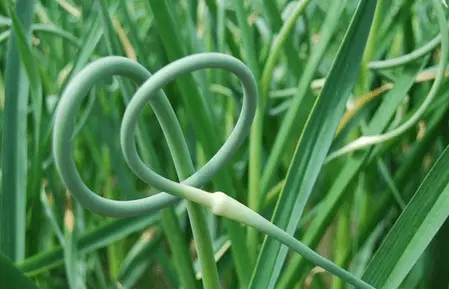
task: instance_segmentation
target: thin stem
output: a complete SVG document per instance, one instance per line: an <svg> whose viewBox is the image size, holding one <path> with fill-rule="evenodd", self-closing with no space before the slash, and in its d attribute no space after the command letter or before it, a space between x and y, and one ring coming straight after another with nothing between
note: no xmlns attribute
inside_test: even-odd
<svg viewBox="0 0 449 289"><path fill-rule="evenodd" d="M263 71L261 81L261 101L265 101L268 94L269 85L271 81L272 76L277 60L282 48L288 37L294 25L305 9L310 1L311 0L301 0L297 5L291 14L288 20L285 21L280 30L278 35L275 38L271 46L269 54L265 65Z"/></svg>
<svg viewBox="0 0 449 289"><path fill-rule="evenodd" d="M344 280L360 289L374 289L374 287L353 275L349 272L339 267L335 264L327 259L321 256L301 242L258 214L237 201L229 197L225 194L221 192L217 192L213 194L214 198L213 203L210 208L214 214L228 218L255 228L277 240L302 256L307 260Z"/></svg>
<svg viewBox="0 0 449 289"><path fill-rule="evenodd" d="M48 33L52 35L58 36L64 39L68 40L68 42L72 44L76 47L78 48L82 45L80 40L75 36L69 32L59 27L53 25L43 24L32 24L30 29L34 32L41 32ZM0 43L4 42L5 41L9 38L11 33L10 30L6 30L0 34Z"/></svg>
<svg viewBox="0 0 449 289"><path fill-rule="evenodd" d="M369 63L368 68L373 70L386 69L390 69L405 65L409 63L417 60L423 57L440 45L442 37L440 32L436 37L431 40L425 45L414 51L396 58L380 61L373 61Z"/></svg>
<svg viewBox="0 0 449 289"><path fill-rule="evenodd" d="M379 158L376 162L378 167L381 174L388 186L391 191L393 198L396 202L399 208L403 211L406 206L406 203L401 195L400 191L396 185L394 180L390 173L388 168L383 160Z"/></svg>

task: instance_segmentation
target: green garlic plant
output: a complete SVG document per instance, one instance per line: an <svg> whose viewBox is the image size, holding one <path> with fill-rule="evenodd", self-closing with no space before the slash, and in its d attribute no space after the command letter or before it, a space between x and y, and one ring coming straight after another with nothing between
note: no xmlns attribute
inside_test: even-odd
<svg viewBox="0 0 449 289"><path fill-rule="evenodd" d="M0 279L19 288L61 286L69 288L161 288L149 273L160 272L172 288L311 289L381 288L446 289L449 285L444 259L449 211L449 151L445 126L449 109L447 89L449 42L446 1L380 0L221 1L95 0L91 8L78 0L44 1L16 0L16 6L0 3L0 45L6 44L5 71L0 71L0 99L6 98L2 112L2 189L0 193ZM140 199L139 186L151 191ZM115 95L122 97L118 102L109 98ZM145 275L150 283L137 281ZM322 242L331 252L318 247ZM171 94L181 96L169 101Z"/></svg>
<svg viewBox="0 0 449 289"><path fill-rule="evenodd" d="M238 60L224 54L212 53L204 53L186 57L173 62L152 75L141 66L125 58L115 57L106 57L87 66L70 82L60 100L56 114L53 141L55 162L66 186L82 205L94 212L117 217L129 217L154 212L174 203L178 197L207 207L215 214L255 228L279 241L311 262L334 274L358 288L375 288L316 253L305 245L255 212L226 194L222 192L209 193L198 188L209 181L237 151L248 134L257 106L257 84L250 70ZM182 172L184 166L192 166L186 143L183 139L181 128L162 88L182 74L206 68L222 69L234 73L240 80L244 89L243 107L235 128L225 143L211 160L199 170L179 184L159 175L149 168L138 155L135 139L138 117L148 102L153 108L166 138L178 172ZM140 179L157 189L164 192L144 199L129 201L115 201L102 198L90 190L83 182L77 171L72 155L72 137L74 130L76 112L84 98L97 82L115 75L125 76L135 81L141 85L127 106L123 119L120 138L123 153L128 164ZM377 136L363 137L329 155L327 161L364 147L384 142L396 137L411 127L422 115L436 95L444 77L449 55L449 34L444 15L435 3L441 31L439 35L419 51L382 65L377 64L377 68L392 67L406 63L422 56L441 42L443 47L440 68L431 90L420 108L408 121L389 133ZM205 288L219 288L217 272L211 272L212 278L205 273L209 269L202 259L208 257L200 253L199 256L204 276ZM195 236L208 235L201 226L196 226L192 220L192 227Z"/></svg>

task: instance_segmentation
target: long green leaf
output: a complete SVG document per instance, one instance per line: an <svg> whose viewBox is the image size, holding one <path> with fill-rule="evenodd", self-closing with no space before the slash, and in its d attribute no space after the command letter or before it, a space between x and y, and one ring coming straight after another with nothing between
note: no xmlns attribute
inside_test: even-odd
<svg viewBox="0 0 449 289"><path fill-rule="evenodd" d="M13 29L8 48L8 52L5 75L5 99L4 122L2 156L3 165L2 176L2 190L0 193L0 251L10 258L14 261L19 261L23 259L25 255L25 233L26 225L25 221L26 209L27 174L27 136L26 132L27 122L27 112L29 83L16 45L16 31ZM30 40L30 30L34 9L34 0L18 0L16 4L16 14L19 16L24 32Z"/></svg>
<svg viewBox="0 0 449 289"><path fill-rule="evenodd" d="M289 139L297 139L301 133L301 127L307 120L307 115L310 111L314 100L312 95L307 95L312 81L326 52L329 48L331 41L335 36L338 26L338 21L342 16L347 0L339 2L333 2L329 9L320 30L320 40L313 50L305 65L304 70L298 84L296 92L292 101L287 104L289 108L284 118L278 131L272 148L263 171L261 182L261 190L264 195L267 191L273 179L276 175L276 171L281 163L281 159L284 154Z"/></svg>
<svg viewBox="0 0 449 289"><path fill-rule="evenodd" d="M345 105L350 95L351 90L355 83L357 71L361 61L376 6L376 0L361 0L359 5L321 93L316 102L300 139L290 166L285 186L278 200L272 222L292 235L298 224L302 213L329 149L340 118L343 114ZM283 247L275 240L265 238L252 280L250 288L273 288L276 282L287 253L287 248Z"/></svg>
<svg viewBox="0 0 449 289"><path fill-rule="evenodd" d="M29 191L32 192L31 196L34 200L40 190L40 182L43 173L42 158L40 151L41 143L42 110L43 96L43 91L42 82L40 78L39 69L31 45L28 40L25 32L15 11L11 11L12 27L14 29L16 37L16 46L19 52L19 55L25 69L30 88L30 93L32 106L33 124L33 153L31 157L31 169L30 173L27 173ZM40 210L35 209L39 202L32 202L29 206L31 213L31 218L34 222L40 219ZM37 227L32 225L32 231Z"/></svg>
<svg viewBox="0 0 449 289"><path fill-rule="evenodd" d="M369 151L355 155L346 161L333 182L316 218L311 223L303 238L304 242L313 248L317 247L326 229L330 224L334 218L339 206L345 197L349 192L348 187L360 172L362 167L370 153ZM369 124L367 134L377 134L383 132L392 118L397 108L403 100L407 92L413 84L417 74L422 68L424 62L406 68L403 72L401 76L396 82L395 86L390 92L385 95L384 99L372 118ZM279 282L279 288L289 288L292 282L296 279L298 271L302 271L305 261L301 256L294 256L291 261L287 269Z"/></svg>
<svg viewBox="0 0 449 289"><path fill-rule="evenodd" d="M36 285L28 278L16 267L14 265L7 257L0 253L0 279L3 285L9 288L20 289L37 289Z"/></svg>
<svg viewBox="0 0 449 289"><path fill-rule="evenodd" d="M449 162L449 147L447 147L401 215L380 247L373 259L368 266L364 274L364 279L372 284L377 288L381 288L385 289L398 287L416 262L445 221L449 215L449 171L446 166Z"/></svg>

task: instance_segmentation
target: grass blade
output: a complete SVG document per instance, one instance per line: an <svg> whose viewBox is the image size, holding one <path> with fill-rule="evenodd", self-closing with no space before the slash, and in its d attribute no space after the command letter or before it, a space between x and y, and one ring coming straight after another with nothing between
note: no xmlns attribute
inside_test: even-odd
<svg viewBox="0 0 449 289"><path fill-rule="evenodd" d="M0 250L15 262L23 259L25 255L25 231L26 227L25 220L26 211L27 171L27 145L26 141L27 137L26 131L28 96L29 85L25 70L20 59L19 52L16 46L16 33L14 29L8 47L8 54L5 75L5 98L3 143L2 152L3 167L2 174L2 191L0 194L0 226L2 229L0 236ZM18 15L26 35L30 39L30 30L34 8L34 0L18 0L16 4L16 14Z"/></svg>
<svg viewBox="0 0 449 289"><path fill-rule="evenodd" d="M407 275L449 215L449 170L447 170L447 164L449 161L449 146L443 153L397 221L375 255L365 271L363 278L378 288L397 288Z"/></svg>
<svg viewBox="0 0 449 289"><path fill-rule="evenodd" d="M377 2L373 0L361 0L359 5L327 79L326 83L315 104L299 142L293 159L290 166L285 186L278 200L272 222L290 234L294 233L298 224L299 220L329 149L340 118L343 114L345 104L355 83L357 71L361 61ZM287 253L287 248L281 248L279 242L265 238L252 279L250 288L273 288L276 282Z"/></svg>
<svg viewBox="0 0 449 289"><path fill-rule="evenodd" d="M299 137L302 129L298 129L298 122L300 125L306 122L308 113L313 105L313 95L309 98L307 94L311 83L324 56L330 45L331 41L335 34L338 26L337 22L344 12L346 0L338 3L334 1L322 25L320 33L320 40L314 49L306 64L298 85L298 88L291 103L289 103L289 109L281 124L271 151L267 160L261 179L261 188L263 195L267 192L279 166L287 145L287 140L293 137Z"/></svg>
<svg viewBox="0 0 449 289"><path fill-rule="evenodd" d="M30 279L23 275L23 273L16 267L14 265L6 256L0 253L0 278L4 284L10 288L25 289L37 289L37 287Z"/></svg>
<svg viewBox="0 0 449 289"><path fill-rule="evenodd" d="M320 209L320 212L309 227L303 238L304 242L313 248L317 247L320 240L326 229L332 221L337 210L342 201L348 192L348 187L358 174L366 160L370 152L366 152L361 155L359 154L355 155L346 161L333 182L325 199L322 201L323 205ZM407 92L413 84L415 78L423 64L417 64L416 66L410 67L404 70L401 77L397 80L394 88L386 94L383 101L374 115L369 125L367 133L379 133L384 131L394 114L396 109L402 101ZM302 271L305 261L302 257L294 256L291 261L290 265L286 270L279 283L279 288L290 288L291 284L296 278L298 270Z"/></svg>
<svg viewBox="0 0 449 289"><path fill-rule="evenodd" d="M194 270L189 254L188 250L185 250L185 240L183 240L184 235L175 235L171 236L166 236L168 241L174 258L174 266L177 270L181 284L183 281L187 283L182 287L191 288L197 288L197 282L195 279L195 275ZM174 210L166 209L161 212L162 216L161 219L163 226L166 231L166 235L174 234L172 233L176 232L182 232L179 223L177 216L173 211Z"/></svg>

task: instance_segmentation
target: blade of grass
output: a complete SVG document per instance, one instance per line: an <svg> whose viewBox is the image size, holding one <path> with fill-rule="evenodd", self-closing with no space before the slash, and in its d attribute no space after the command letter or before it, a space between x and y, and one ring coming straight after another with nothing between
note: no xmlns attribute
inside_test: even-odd
<svg viewBox="0 0 449 289"><path fill-rule="evenodd" d="M329 189L329 193L323 201L323 205L320 209L320 212L312 222L303 238L304 242L313 248L316 248L324 232L333 219L341 203L349 191L348 187L358 174L366 160L369 154L367 151L364 155L358 154L347 160ZM388 92L383 101L370 122L367 132L372 133L378 133L383 131L387 127L388 123L393 116L397 108L412 85L417 74L424 64L424 62L419 64L405 69L392 90ZM297 277L297 272L302 271L306 261L302 257L293 256L288 267L279 282L278 288L286 289L291 288L292 284Z"/></svg>
<svg viewBox="0 0 449 289"><path fill-rule="evenodd" d="M373 21L369 37L367 42L366 49L363 56L361 67L359 74L359 80L355 91L359 94L365 93L369 90L371 81L368 66L369 61L372 59L375 53L376 46L375 46L377 38L379 27L381 23L382 18L383 8L385 4L385 0L378 0L377 6Z"/></svg>
<svg viewBox="0 0 449 289"><path fill-rule="evenodd" d="M449 257L449 249L447 245L449 238L449 221L446 220L445 224L441 227L433 242L430 252L430 273L427 281L429 288L444 288L449 287L449 268L446 264L446 261Z"/></svg>
<svg viewBox="0 0 449 289"><path fill-rule="evenodd" d="M300 114L310 110L300 111L305 107L311 107L313 104L313 100L305 100L308 104L301 102L309 90L310 85L321 61L336 31L338 20L344 11L346 1L343 2L333 2L325 19L322 25L320 33L320 41L313 50L311 55L307 62L303 73L298 85L298 89L294 96L293 101L290 106L288 111L281 123L279 131L276 136L275 141L264 168L261 180L261 192L265 195L271 185L273 180L276 175L276 170L278 169L282 156L286 149L288 139L300 137L301 129L297 128L298 123L304 123L308 117ZM296 127L294 131L294 124Z"/></svg>
<svg viewBox="0 0 449 289"><path fill-rule="evenodd" d="M282 16L280 10L278 6L275 2L268 0L263 0L263 11L265 12L269 19L271 26L273 32L279 31L278 39L282 33L282 26L292 25L287 22L296 23L293 19L298 17L294 15L285 21L282 20ZM288 33L288 35L285 40L285 53L289 64L287 69L292 72L294 77L298 77L301 73L299 67L302 62L298 54L297 49L294 45L294 40L292 34ZM293 11L292 14L296 14ZM289 29L283 28L289 30ZM268 58L267 61L268 64Z"/></svg>
<svg viewBox="0 0 449 289"><path fill-rule="evenodd" d="M396 174L394 179L398 184L399 186L404 187L410 182L410 176L416 171L415 168L421 165L428 149L436 140L438 136L439 130L443 124L443 117L447 110L448 106L446 103L435 112L434 112L428 122L428 132L424 137L409 153ZM359 230L357 233L357 238L359 241L359 246L364 243L389 211L393 207L391 194L382 194L381 198L378 200L378 204L371 213L371 218L362 222ZM348 264L352 256L352 250L357 248L351 248L346 254L346 264Z"/></svg>
<svg viewBox="0 0 449 289"><path fill-rule="evenodd" d="M444 222L449 215L449 170L447 170L447 164L449 161L449 147L448 147L431 170L424 181L391 230L368 266L364 274L364 279L373 284L378 288L397 288L401 283Z"/></svg>
<svg viewBox="0 0 449 289"><path fill-rule="evenodd" d="M30 289L37 289L38 287L16 267L14 265L6 256L0 253L0 278L4 284L11 288Z"/></svg>
<svg viewBox="0 0 449 289"><path fill-rule="evenodd" d="M5 73L5 98L4 121L2 156L3 163L2 178L2 191L0 194L0 251L10 258L15 262L22 260L25 255L25 233L26 225L25 221L26 209L27 171L26 167L27 163L27 145L26 141L27 137L26 130L28 95L29 86L26 72L20 59L18 48L16 46L16 32L13 28L13 32L8 47L8 54ZM16 13L29 40L30 38L30 30L34 9L34 0L18 0L16 3Z"/></svg>
<svg viewBox="0 0 449 289"><path fill-rule="evenodd" d="M405 208L406 204L403 198L390 173L388 168L384 162L383 160L379 159L377 161L377 165L380 172L385 181L390 189L390 190L395 201L400 209L402 210Z"/></svg>
<svg viewBox="0 0 449 289"><path fill-rule="evenodd" d="M343 114L346 102L355 83L357 71L361 61L376 6L376 1L368 0L361 0L359 4L330 72L326 83L314 106L298 144L288 172L286 183L279 198L273 217L272 222L290 234L294 233L298 224L299 220L329 149L339 121ZM277 280L287 253L287 248L280 246L279 242L265 238L251 282L250 288L273 288Z"/></svg>
<svg viewBox="0 0 449 289"><path fill-rule="evenodd" d="M95 288L102 289L108 289L108 287L105 276L103 272L102 264L98 255L99 254L94 254L92 257L94 265L93 273L95 277L96 283L95 285L98 286ZM90 287L88 283L87 286L89 286Z"/></svg>
<svg viewBox="0 0 449 289"><path fill-rule="evenodd" d="M43 99L43 90L42 81L40 77L42 70L36 61L31 45L27 39L27 37L18 17L14 11L10 11L10 15L12 20L12 27L15 31L17 48L19 51L19 55L25 69L30 88L31 104L33 120L33 139L32 154L30 164L31 169L28 175L28 189L31 193L29 196L30 201L28 205L32 222L31 227L30 234L33 234L34 230L40 228L34 222L41 219L41 211L39 207L40 203L37 196L41 186L40 182L42 178L43 172L41 146L42 109ZM28 247L28 251L35 252L34 243L32 246Z"/></svg>
<svg viewBox="0 0 449 289"><path fill-rule="evenodd" d="M5 31L1 33L0 34L0 44L2 44L4 42L9 39L10 35L10 30L6 30L8 31Z"/></svg>
<svg viewBox="0 0 449 289"><path fill-rule="evenodd" d="M240 56L239 49L238 45L234 39L234 37L232 31L225 24L225 35L224 35L229 49L235 57L236 57ZM218 12L217 5L216 1L212 0L205 0L208 9L211 17L214 22L218 23ZM224 4L227 1L223 1Z"/></svg>
<svg viewBox="0 0 449 289"><path fill-rule="evenodd" d="M97 18L92 24L89 29L85 36L82 40L83 46L79 49L75 58L73 66L67 76L63 78L60 91L63 91L66 85L87 63L94 53L94 51L103 35L103 31L100 24L101 24L100 19ZM45 130L44 146L48 145L50 138L53 126L54 120L54 113L50 122L46 131ZM84 121L82 121L77 127L75 135L79 132L83 125ZM91 93L95 93L95 89L93 89ZM85 118L87 121L87 113ZM93 101L96 98L92 97Z"/></svg>
<svg viewBox="0 0 449 289"><path fill-rule="evenodd" d="M81 41L74 35L68 31L56 26L45 24L32 24L31 28L33 32L37 32L46 33L61 37L61 38L66 40L70 43L76 47L81 47L82 45Z"/></svg>
<svg viewBox="0 0 449 289"><path fill-rule="evenodd" d="M175 235L167 237L173 256L174 267L176 268L182 283L184 279L189 288L198 288L193 266L192 262L187 250L184 249L185 243L187 243L183 240L184 234L180 235ZM171 234L174 232L182 232L182 231L178 222L179 222L177 217L173 210L164 210L160 213L163 214L161 218L166 235ZM186 264L181 264L184 262Z"/></svg>
<svg viewBox="0 0 449 289"><path fill-rule="evenodd" d="M12 22L12 26L15 32L16 40L16 46L19 52L19 56L22 62L29 81L31 99L32 103L32 109L34 120L34 124L33 131L34 135L33 158L33 171L31 177L31 190L36 192L36 182L35 177L40 164L39 163L40 130L42 113L43 91L42 84L39 75L38 67L30 45L27 40L27 37L18 17L14 11L10 11Z"/></svg>
<svg viewBox="0 0 449 289"><path fill-rule="evenodd" d="M376 144L382 143L396 138L414 126L414 124L418 121L428 108L437 94L444 79L445 75L445 68L449 60L448 53L449 55L449 39L446 34L447 34L449 30L446 24L446 19L444 14L437 13L437 16L442 37L442 48L440 60L440 68L430 90L421 105L412 116L399 126L383 134L378 135L362 136L342 148L332 152L327 158L326 161L327 162L346 153Z"/></svg>
<svg viewBox="0 0 449 289"><path fill-rule="evenodd" d="M249 207L256 211L259 210L261 195L261 186L260 182L262 166L261 167L262 147L263 123L265 112L265 107L268 95L268 91L271 81L274 68L282 48L287 40L295 23L309 3L309 0L298 2L298 3L289 19L282 26L278 36L274 40L270 48L270 52L263 70L260 82L260 89L261 96L258 105L257 113L252 127L250 141L249 179ZM251 253L250 257L256 260L256 249L258 244L256 231L250 229L248 233L248 246ZM244 39L251 39L251 35L247 35ZM259 71L257 70L256 76L259 80ZM252 52L248 49L247 54Z"/></svg>

